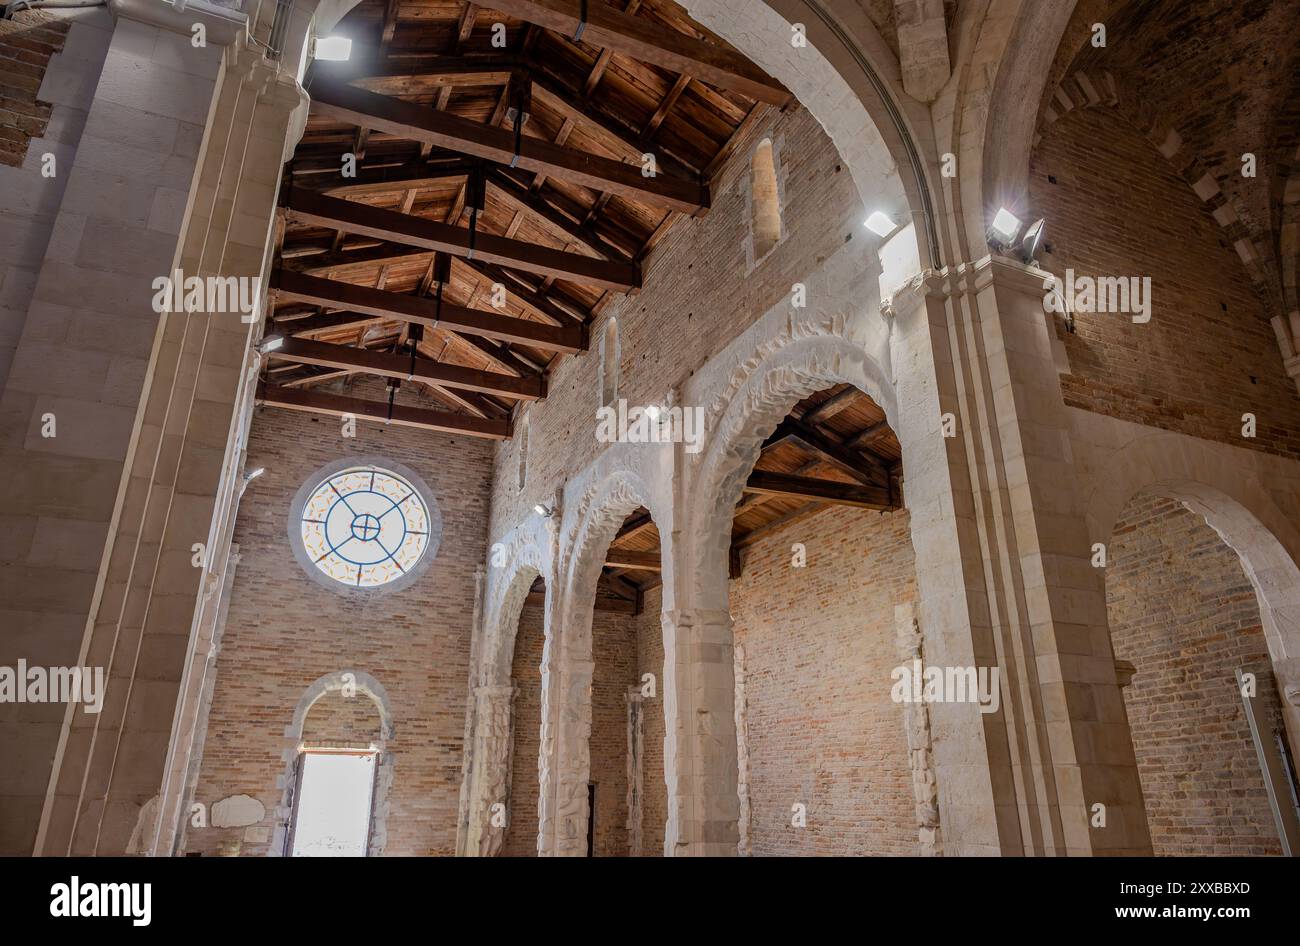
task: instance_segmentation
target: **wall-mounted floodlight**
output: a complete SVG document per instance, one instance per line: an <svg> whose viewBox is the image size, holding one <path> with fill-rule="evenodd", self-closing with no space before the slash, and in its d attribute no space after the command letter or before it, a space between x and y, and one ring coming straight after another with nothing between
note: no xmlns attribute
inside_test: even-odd
<svg viewBox="0 0 1300 946"><path fill-rule="evenodd" d="M347 61L350 57L352 41L349 37L341 36L330 36L316 39L314 47L314 58L318 60L331 61Z"/></svg>
<svg viewBox="0 0 1300 946"><path fill-rule="evenodd" d="M533 511L543 518L549 518L554 514L554 510L550 507L540 502L533 505Z"/></svg>
<svg viewBox="0 0 1300 946"><path fill-rule="evenodd" d="M1045 218L1040 218L1029 227L1019 245L1019 253L1022 261L1031 265L1035 260L1043 241Z"/></svg>
<svg viewBox="0 0 1300 946"><path fill-rule="evenodd" d="M264 474L266 471L265 467L257 467L253 469L245 471L243 476L243 480L246 485Z"/></svg>
<svg viewBox="0 0 1300 946"><path fill-rule="evenodd" d="M257 345L259 353L266 354L275 351L282 347L285 341L284 337L280 335L271 335L263 338L261 342Z"/></svg>
<svg viewBox="0 0 1300 946"><path fill-rule="evenodd" d="M1022 221L1004 207L998 210L988 233L989 243L998 251L1014 244L1016 238L1022 226Z"/></svg>
<svg viewBox="0 0 1300 946"><path fill-rule="evenodd" d="M896 226L890 217L881 211L873 211L865 221L865 226L874 233L883 238L888 236L896 230Z"/></svg>

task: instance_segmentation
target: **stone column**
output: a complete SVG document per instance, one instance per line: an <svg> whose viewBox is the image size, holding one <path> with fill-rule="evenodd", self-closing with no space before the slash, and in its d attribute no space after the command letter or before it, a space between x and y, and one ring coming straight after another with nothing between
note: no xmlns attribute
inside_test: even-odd
<svg viewBox="0 0 1300 946"><path fill-rule="evenodd" d="M504 837L505 823L494 824L493 805L502 804L507 822L515 816L511 806L510 791L513 751L513 706L517 688L513 683L496 686L480 686L475 688L475 727L473 735L470 810L465 852L473 856L494 856L499 853Z"/></svg>
<svg viewBox="0 0 1300 946"><path fill-rule="evenodd" d="M183 687L203 626L203 590L229 544L226 497L240 471L241 397L257 364L247 358L262 312L165 311L159 321L101 573L101 583L84 646L87 664L106 667L108 702L96 718L69 716L47 798L38 849L45 853L111 854L123 851L143 801L158 793L167 772L170 795L159 809L174 819L186 761L169 753L175 733L191 726L203 687ZM292 68L265 58L260 48L239 36L218 55L213 95L195 118L206 125L175 256L155 273L138 275L143 285L178 268L185 277L237 277L253 283L259 307L267 286L281 165L296 139L308 103ZM156 90L142 84L148 109ZM158 837L171 837L175 826L170 824Z"/></svg>
<svg viewBox="0 0 1300 946"><path fill-rule="evenodd" d="M576 642L566 641L558 660L543 657L541 796L539 806L539 855L587 856L588 786L590 767L591 697L594 661L568 655L569 646ZM589 643L585 650L573 647L580 652L591 653Z"/></svg>
<svg viewBox="0 0 1300 946"><path fill-rule="evenodd" d="M732 619L727 610L673 610L663 614L663 635L665 651L664 707L666 727L665 763L668 801L668 817L665 835L665 856L733 856L737 855L739 812Z"/></svg>
<svg viewBox="0 0 1300 946"><path fill-rule="evenodd" d="M638 857L643 854L644 748L644 734L643 730L644 706L640 688L634 685L629 687L626 695L627 703L627 790L626 799L628 844L629 856Z"/></svg>
<svg viewBox="0 0 1300 946"><path fill-rule="evenodd" d="M908 743L920 853L925 856L941 856L943 851L939 811L939 792L933 757L933 743L928 706L922 701L911 701L903 704L904 722ZM923 637L913 603L895 606L898 653L902 666L909 667L915 661L924 664L925 660Z"/></svg>
<svg viewBox="0 0 1300 946"><path fill-rule="evenodd" d="M987 257L975 263L922 273L894 297L891 345L900 416L897 431L904 453L927 661L934 666L998 668L1001 700L996 713L970 703L934 703L930 707L945 849L950 854L1151 853L1134 756L1110 644L1102 576L1093 567L1070 451L1068 423L1042 302L1045 273L1003 258ZM1105 827L1090 827L1091 808L1105 805Z"/></svg>
<svg viewBox="0 0 1300 946"><path fill-rule="evenodd" d="M752 808L749 790L748 716L745 686L745 651L742 645L736 644L734 648L733 666L735 679L734 714L737 736L738 799L739 803L738 831L739 837L737 852L739 856L752 856Z"/></svg>

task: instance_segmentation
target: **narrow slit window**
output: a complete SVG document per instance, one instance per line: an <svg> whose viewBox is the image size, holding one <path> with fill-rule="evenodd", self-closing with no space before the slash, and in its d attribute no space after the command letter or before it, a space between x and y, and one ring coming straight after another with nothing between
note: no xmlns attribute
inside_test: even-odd
<svg viewBox="0 0 1300 946"><path fill-rule="evenodd" d="M773 146L771 138L765 138L757 147L751 159L752 234L755 262L766 256L779 242L782 229L780 199Z"/></svg>

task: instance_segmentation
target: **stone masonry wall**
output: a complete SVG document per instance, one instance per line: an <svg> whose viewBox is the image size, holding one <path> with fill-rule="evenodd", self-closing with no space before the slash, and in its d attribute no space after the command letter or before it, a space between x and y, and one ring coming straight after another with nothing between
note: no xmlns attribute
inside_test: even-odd
<svg viewBox="0 0 1300 946"><path fill-rule="evenodd" d="M1124 692L1155 854L1160 855L1257 855L1282 853L1234 675L1234 668L1249 669L1259 675L1261 701L1276 727L1281 725L1278 698L1272 681L1256 597L1237 556L1203 520L1178 503L1159 497L1131 501L1116 526L1109 552L1107 575L1108 613L1116 658L1134 663L1137 672Z"/></svg>
<svg viewBox="0 0 1300 946"><path fill-rule="evenodd" d="M1152 321L1135 325L1127 314L1077 313L1075 334L1066 333L1059 315L1055 321L1069 357L1070 373L1060 379L1067 404L1136 422L1294 458L1300 457L1300 393L1285 372L1272 328L1239 258L1202 202L1159 152L1111 108L1075 109L1046 128L1032 158L1030 192L1034 216L1045 216L1048 251L1040 256L1040 265L1061 277L1069 266L1078 275L1152 277ZM1254 440L1241 437L1242 414L1255 413L1259 429Z"/></svg>
<svg viewBox="0 0 1300 946"><path fill-rule="evenodd" d="M385 688L392 706L394 734L388 745L393 761L386 855L448 855L454 853L476 568L485 558L491 446L486 441L358 422L355 440L341 439L338 421L263 407L252 423L248 466L263 465L268 471L244 493L234 537L241 554L220 654L197 800L209 804L237 792L252 795L266 805L268 825L280 800L284 733L306 688L322 675L341 670L367 671ZM442 512L443 536L434 561L412 584L393 592L347 598L317 584L295 560L287 538L287 521L293 494L325 464L348 456L388 457L415 470L427 483ZM190 830L187 850L213 854L228 839L221 828ZM244 842L242 854L265 854L268 844Z"/></svg>
<svg viewBox="0 0 1300 946"><path fill-rule="evenodd" d="M917 597L908 513L875 514L835 506L759 540L748 551L742 576L729 586L736 641L745 651L753 855L917 855L918 838L903 709L891 701L891 670L898 665L894 607ZM807 805L807 827L791 825L793 804ZM792 544L806 545L806 567L792 567Z"/></svg>

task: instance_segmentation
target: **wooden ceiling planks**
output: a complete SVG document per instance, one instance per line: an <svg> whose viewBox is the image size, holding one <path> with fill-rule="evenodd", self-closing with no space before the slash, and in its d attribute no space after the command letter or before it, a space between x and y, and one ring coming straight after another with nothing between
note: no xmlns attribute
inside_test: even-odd
<svg viewBox="0 0 1300 946"><path fill-rule="evenodd" d="M286 173L286 190L357 204L285 214L280 276L302 274L335 283L327 292L278 292L267 330L312 342L408 357L414 344L420 356L472 371L518 378L546 375L561 353L586 346L552 333L572 323L590 323L618 293L639 286L639 266L676 218L707 208L710 180L767 102L788 102L789 93L667 0L592 0L591 29L578 41L544 22L565 2L523 3L524 12L460 0L363 0L338 27L354 40L354 57L349 63L315 63L308 81L314 102L306 130ZM358 365L273 361L276 381L287 390L325 394L348 387L378 361L366 354ZM475 393L426 382L425 391L453 412L492 413L519 402L510 392ZM505 252L489 256L434 224L469 231L472 219L479 238ZM429 313L438 291L457 317L478 309L483 316L438 323ZM517 140L511 115L520 101L528 118ZM642 176L642 155L655 155L655 176ZM340 174L346 154L356 156L355 178ZM461 255L439 270L434 250ZM481 179L482 210L472 209Z"/></svg>

